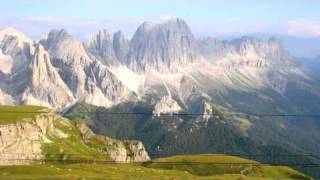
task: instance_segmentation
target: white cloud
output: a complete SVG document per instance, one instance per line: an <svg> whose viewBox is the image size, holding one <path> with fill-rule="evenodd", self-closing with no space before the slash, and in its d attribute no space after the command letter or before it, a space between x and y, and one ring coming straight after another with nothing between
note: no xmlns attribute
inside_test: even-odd
<svg viewBox="0 0 320 180"><path fill-rule="evenodd" d="M84 19L62 18L51 16L26 16L22 17L16 16L11 17L0 17L0 29L10 26L18 29L35 39L39 38L48 33L52 29L65 28L76 37L82 39L86 39L88 35L96 32L100 29L105 28L112 32L119 30L122 30L128 36L132 36L137 28L145 19L123 19L116 17L107 17L103 19ZM235 18L233 19L226 19L222 22L206 21L188 22L195 35L199 37L206 36L237 36L255 34L283 35L287 35L301 37L320 37L320 21L301 19L278 22L245 22L240 19ZM177 17L173 15L163 15L151 18L151 21L158 22Z"/></svg>
<svg viewBox="0 0 320 180"><path fill-rule="evenodd" d="M171 15L163 15L159 17L160 21L166 21L172 19L179 18L177 16Z"/></svg>
<svg viewBox="0 0 320 180"><path fill-rule="evenodd" d="M0 29L7 27L13 27L25 33L35 39L41 38L45 35L52 29L57 29L64 28L68 30L71 34L80 39L86 39L87 35L92 33L96 33L100 29L105 28L112 32L119 30L123 30L126 35L132 35L136 27L142 22L131 21L110 17L111 18L99 19L83 19L65 18L61 18L53 16L25 16L21 17L17 16L13 16L11 17L0 17Z"/></svg>
<svg viewBox="0 0 320 180"><path fill-rule="evenodd" d="M312 37L320 37L320 21L316 21L308 20L300 19L302 20L292 20L288 21L284 24L284 28L287 34L293 36Z"/></svg>

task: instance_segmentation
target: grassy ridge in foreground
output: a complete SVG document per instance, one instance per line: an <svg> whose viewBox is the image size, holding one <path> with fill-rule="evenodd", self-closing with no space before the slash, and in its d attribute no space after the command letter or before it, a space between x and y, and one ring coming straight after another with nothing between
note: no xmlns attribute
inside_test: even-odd
<svg viewBox="0 0 320 180"><path fill-rule="evenodd" d="M162 158L151 161L144 164L145 167L161 169L165 169L186 171L194 175L201 176L223 175L226 174L241 174L249 177L279 179L311 179L304 175L299 172L288 167L282 166L273 166L269 165L261 164L255 161L245 159L237 157L214 154L209 155L202 154L204 155L193 155L175 156L166 158Z"/></svg>
<svg viewBox="0 0 320 180"><path fill-rule="evenodd" d="M51 164L35 165L13 166L0 166L0 179L17 180L46 180L57 179L61 180L92 179L104 179L117 180L122 179L131 180L129 179L150 180L154 179L158 180L162 179L165 180L169 179L180 180L190 179L203 180L229 180L238 179L245 180L274 179L279 179L283 180L288 179L312 179L288 167L279 167L264 165L256 166L252 167L248 165L227 165L209 164L212 163L257 163L257 162L236 157L217 155L194 155L192 156L177 156L159 159L146 163L141 164L137 163L131 164ZM197 164L191 162L203 162Z"/></svg>
<svg viewBox="0 0 320 180"><path fill-rule="evenodd" d="M48 109L44 107L38 106L5 106L1 105L0 108L0 124L9 124L16 123L20 121L33 119L36 115L40 114L41 112L48 111Z"/></svg>

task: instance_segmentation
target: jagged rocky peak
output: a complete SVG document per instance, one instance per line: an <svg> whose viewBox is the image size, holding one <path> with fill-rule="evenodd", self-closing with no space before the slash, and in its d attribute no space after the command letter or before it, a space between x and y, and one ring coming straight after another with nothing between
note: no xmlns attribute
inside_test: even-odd
<svg viewBox="0 0 320 180"><path fill-rule="evenodd" d="M115 103L130 95L126 88L110 71L107 67L96 58L92 56L81 42L73 38L65 30L54 30L49 33L48 38L41 41L42 44L47 45L52 64L64 83L68 88L76 101L82 101L99 106L110 106ZM64 98L60 101L68 101L68 96L61 96ZM101 36L105 38L105 32L100 32Z"/></svg>
<svg viewBox="0 0 320 180"><path fill-rule="evenodd" d="M49 52L52 57L55 64L61 65L61 63L66 64L87 64L90 60L90 59L84 46L82 42L79 41L74 38L64 29L59 29L61 30L51 30L48 35L46 39L41 40L40 42Z"/></svg>
<svg viewBox="0 0 320 180"><path fill-rule="evenodd" d="M105 64L112 64L125 63L126 61L126 57L129 47L129 42L121 31L119 31L115 32L112 36L107 30L104 29L99 31L96 35L91 36L88 41L87 46L91 53L97 57Z"/></svg>
<svg viewBox="0 0 320 180"><path fill-rule="evenodd" d="M32 40L24 34L21 32L15 29L10 27L11 28L6 28L0 31L0 52L1 50L3 54L13 56L21 56L18 58L24 58L25 61L27 59L24 57L22 57L24 53L25 49L28 45L33 43L33 40Z"/></svg>
<svg viewBox="0 0 320 180"><path fill-rule="evenodd" d="M122 62L124 62L129 49L129 42L125 37L122 31L118 31L114 33L113 38L113 45L114 51L116 58Z"/></svg>
<svg viewBox="0 0 320 180"><path fill-rule="evenodd" d="M67 39L71 39L73 37L64 29L53 29L55 30L51 30L47 36L48 37L44 40L41 40L42 44L47 48L45 49L51 49L49 48L53 47L58 44Z"/></svg>
<svg viewBox="0 0 320 180"><path fill-rule="evenodd" d="M151 68L155 69L161 72L164 72L172 70L176 70L180 67L189 63L192 63L197 57L197 53L196 42L194 37L189 27L186 22L178 18L174 18L159 24L155 24L148 22L143 23L137 30L132 39L130 45L131 49L129 55L129 67L137 71L145 71Z"/></svg>
<svg viewBox="0 0 320 180"><path fill-rule="evenodd" d="M31 70L30 69L31 74L29 84L22 95L21 100L24 104L29 104L45 106L49 107L53 107L56 109L63 108L68 105L74 102L74 99L72 94L66 85L61 78L58 72L51 63L50 56L48 52L44 48L41 44L36 44L35 47L32 47L34 52L32 53Z"/></svg>
<svg viewBox="0 0 320 180"><path fill-rule="evenodd" d="M291 63L293 58L285 49L282 45L281 41L276 38L272 37L266 39L262 39L254 37L245 36L240 38L228 41L224 41L212 38L207 38L199 40L198 41L199 48L201 53L207 60L213 61L225 59L227 60L223 63L233 67L245 66L256 67L269 67L273 65L287 65Z"/></svg>
<svg viewBox="0 0 320 180"><path fill-rule="evenodd" d="M283 48L282 44L279 40L274 37L271 37L267 39L261 39L252 37L244 36L244 37L230 41L230 45L234 46L237 53L238 53L242 56L251 56L256 55L262 57L266 59L275 60L279 60L283 58L289 58L287 57L289 53Z"/></svg>
<svg viewBox="0 0 320 180"><path fill-rule="evenodd" d="M26 68L30 62L30 47L34 42L25 35L22 33L12 28L7 28L0 31L0 72L4 73L4 74L9 76L16 73L22 69L20 68ZM5 82L3 79L0 83L1 84ZM18 84L17 82L14 83Z"/></svg>
<svg viewBox="0 0 320 180"><path fill-rule="evenodd" d="M99 31L97 34L90 37L87 45L91 52L101 57L104 63L107 63L108 60L114 60L115 58L115 56L113 48L113 41L112 37L109 32L105 29L101 29L103 30L99 30Z"/></svg>
<svg viewBox="0 0 320 180"><path fill-rule="evenodd" d="M19 31L12 27L7 27L9 28L2 29L0 32L0 40L1 42L4 38L13 37L14 37L20 40L21 41L28 42L32 42L32 40L23 33Z"/></svg>
<svg viewBox="0 0 320 180"><path fill-rule="evenodd" d="M88 43L88 47L91 48L98 50L103 50L103 46L104 47L106 42L111 42L110 40L111 38L109 32L105 29L101 29L101 31L100 29L96 35L93 35L89 38Z"/></svg>

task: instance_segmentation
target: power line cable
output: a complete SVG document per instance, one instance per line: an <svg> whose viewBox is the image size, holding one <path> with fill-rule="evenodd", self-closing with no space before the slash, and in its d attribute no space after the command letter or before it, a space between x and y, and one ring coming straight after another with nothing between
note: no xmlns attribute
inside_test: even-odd
<svg viewBox="0 0 320 180"><path fill-rule="evenodd" d="M159 115L155 114L151 112L110 112L92 111L78 111L75 113L90 113L99 114L118 115L152 115L157 117L166 116L194 116L213 115L220 115L222 114L216 113L211 114L195 113L162 113ZM249 113L240 112L236 113L229 113L225 116L247 116L266 117L303 117L316 118L320 118L320 114L285 114L265 113ZM43 114L50 113L54 113L54 112L24 111L0 111L0 115L2 113L6 113L11 114L9 113L16 114L34 114L38 113Z"/></svg>

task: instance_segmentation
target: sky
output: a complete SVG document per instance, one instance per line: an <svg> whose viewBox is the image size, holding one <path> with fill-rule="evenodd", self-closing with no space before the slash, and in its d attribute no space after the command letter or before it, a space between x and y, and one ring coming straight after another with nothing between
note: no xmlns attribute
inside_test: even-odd
<svg viewBox="0 0 320 180"><path fill-rule="evenodd" d="M33 38L40 38L46 34L52 29L65 28L72 34L78 38L85 39L100 29L105 28L112 32L119 30L124 31L127 36L131 37L139 25L145 21L151 21L160 22L171 17L179 17L185 20L190 26L195 36L200 37L208 36L221 37L229 37L254 34L264 34L290 36L306 38L320 38L320 0L207 0L116 0L112 1L108 0L1 0L0 13L0 29L10 26L22 31Z"/></svg>
<svg viewBox="0 0 320 180"><path fill-rule="evenodd" d="M212 36L227 35L235 35L249 33L275 33L299 36L320 36L320 1L314 0L236 0L119 0L115 1L101 0L2 0L0 8L0 28L12 26L22 30L34 37L39 37L47 30L54 28L66 28L70 31L74 32L77 36L85 36L89 34L91 30L96 30L102 28L106 28L114 31L121 29L129 36L133 34L138 25L145 21L160 21L169 17L179 17L187 21L197 36L212 35Z"/></svg>

